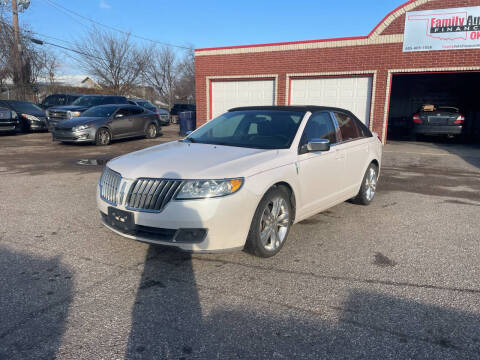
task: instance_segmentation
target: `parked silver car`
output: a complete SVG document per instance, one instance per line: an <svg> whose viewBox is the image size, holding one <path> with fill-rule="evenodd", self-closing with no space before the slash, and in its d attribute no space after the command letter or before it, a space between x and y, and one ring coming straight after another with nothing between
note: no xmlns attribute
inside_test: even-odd
<svg viewBox="0 0 480 360"><path fill-rule="evenodd" d="M140 106L130 105L102 105L93 107L82 113L80 117L70 119L59 122L53 130L52 133L54 141L67 142L92 142L98 145L107 145L114 139L118 139L130 137L143 136L147 138L155 138L159 133L160 126L156 115Z"/></svg>

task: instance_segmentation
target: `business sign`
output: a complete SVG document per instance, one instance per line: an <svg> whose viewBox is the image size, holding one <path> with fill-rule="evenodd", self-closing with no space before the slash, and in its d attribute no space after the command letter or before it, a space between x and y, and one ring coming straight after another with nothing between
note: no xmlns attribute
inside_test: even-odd
<svg viewBox="0 0 480 360"><path fill-rule="evenodd" d="M480 48L480 6L474 7L408 12L406 12L405 27L403 49L404 52L445 50L455 50Z"/></svg>

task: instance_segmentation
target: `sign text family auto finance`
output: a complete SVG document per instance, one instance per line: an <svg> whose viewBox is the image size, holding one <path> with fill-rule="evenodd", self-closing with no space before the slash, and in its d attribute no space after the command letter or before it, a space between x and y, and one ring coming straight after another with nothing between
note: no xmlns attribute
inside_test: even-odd
<svg viewBox="0 0 480 360"><path fill-rule="evenodd" d="M444 50L458 50L465 49L480 48L480 6L478 7L460 8L410 12L406 13L403 52L423 51Z"/></svg>

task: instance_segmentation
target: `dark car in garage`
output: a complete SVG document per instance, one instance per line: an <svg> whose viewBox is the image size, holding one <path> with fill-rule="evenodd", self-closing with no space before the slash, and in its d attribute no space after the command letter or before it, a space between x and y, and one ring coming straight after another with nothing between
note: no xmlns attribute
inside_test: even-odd
<svg viewBox="0 0 480 360"><path fill-rule="evenodd" d="M412 132L414 136L421 135L442 135L452 137L461 135L465 120L464 116L457 107L449 106L440 106L427 104L421 107L417 113L413 115L412 121L413 123Z"/></svg>
<svg viewBox="0 0 480 360"><path fill-rule="evenodd" d="M0 107L9 109L11 112L12 119L18 119L17 130L24 132L31 130L46 130L47 128L46 116L45 111L36 105L32 103L26 101L12 100L0 100Z"/></svg>
<svg viewBox="0 0 480 360"><path fill-rule="evenodd" d="M59 122L52 131L53 139L55 141L76 143L85 142L95 143L97 145L108 145L113 140L131 137L144 136L147 138L154 138L160 133L160 127L157 116L143 107L128 104L126 105L102 105L93 107L83 112L81 116Z"/></svg>

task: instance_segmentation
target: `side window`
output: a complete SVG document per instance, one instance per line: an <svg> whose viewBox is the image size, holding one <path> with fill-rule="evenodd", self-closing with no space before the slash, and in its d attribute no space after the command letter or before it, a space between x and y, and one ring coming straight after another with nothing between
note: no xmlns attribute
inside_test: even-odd
<svg viewBox="0 0 480 360"><path fill-rule="evenodd" d="M343 141L347 141L355 139L360 137L361 136L354 120L349 116L343 113L339 113L335 112L335 114L342 136Z"/></svg>
<svg viewBox="0 0 480 360"><path fill-rule="evenodd" d="M310 140L315 139L328 139L332 145L336 142L335 128L333 122L329 113L325 112L319 112L311 115L306 125L300 142L300 146L307 144Z"/></svg>
<svg viewBox="0 0 480 360"><path fill-rule="evenodd" d="M120 117L124 117L132 115L131 114L131 113L130 109L126 108L122 108L120 109L116 112L115 117L119 116L117 115L123 115Z"/></svg>
<svg viewBox="0 0 480 360"><path fill-rule="evenodd" d="M361 122L360 120L356 119L354 119L356 124L359 131L360 137L371 137L373 136L371 132L366 125Z"/></svg>
<svg viewBox="0 0 480 360"><path fill-rule="evenodd" d="M129 109L131 113L131 115L138 115L143 113L145 111L142 108L138 107L131 107L133 108L129 108Z"/></svg>

